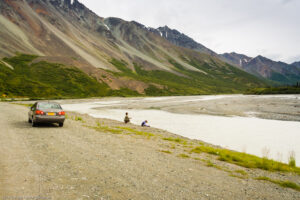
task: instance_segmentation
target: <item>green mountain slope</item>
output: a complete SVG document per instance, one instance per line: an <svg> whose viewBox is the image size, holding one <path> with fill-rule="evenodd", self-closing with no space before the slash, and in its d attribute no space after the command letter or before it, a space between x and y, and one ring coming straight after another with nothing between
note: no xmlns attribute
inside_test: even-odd
<svg viewBox="0 0 300 200"><path fill-rule="evenodd" d="M164 38L152 32L146 27L135 22L130 22L115 18L101 18L77 1L72 4L68 1L56 0L26 0L22 1L0 1L0 45L0 57L16 69L12 70L1 65L2 86L0 90L3 93L16 96L45 97L55 96L62 97L83 97L120 95L124 96L151 95L187 95L233 93L241 93L252 87L264 87L267 83L262 79L256 78L222 61L218 57L174 45ZM15 56L15 51L24 54Z"/></svg>
<svg viewBox="0 0 300 200"><path fill-rule="evenodd" d="M14 70L11 69L0 63L0 93L14 97L52 97L50 98L82 97L105 96L108 92L108 86L105 84L101 84L77 68L73 67L67 67L63 65L45 62L31 63L38 56L25 55L21 54L14 57L5 59L6 62L13 66Z"/></svg>
<svg viewBox="0 0 300 200"><path fill-rule="evenodd" d="M248 74L229 65L225 65L218 73L208 76L202 72L197 72L186 69L178 63L171 61L179 75L170 72L158 70L145 70L136 63L133 70L128 69L127 62L114 59L110 62L119 69L119 72L107 72L112 76L116 77L121 76L125 78L139 81L148 85L143 95L127 88L122 88L118 90L112 90L107 84L98 82L96 78L88 75L76 67L66 66L61 64L51 63L43 61L36 62L37 56L31 55L19 54L10 58L3 59L15 69L12 69L0 62L0 95L14 97L23 97L40 98L45 97L50 98L77 98L90 97L113 96L139 96L144 95L153 96L176 95L192 95L207 94L230 93L238 93L250 88L263 85L260 80ZM203 66L194 60L191 64L204 71L209 71L208 66Z"/></svg>

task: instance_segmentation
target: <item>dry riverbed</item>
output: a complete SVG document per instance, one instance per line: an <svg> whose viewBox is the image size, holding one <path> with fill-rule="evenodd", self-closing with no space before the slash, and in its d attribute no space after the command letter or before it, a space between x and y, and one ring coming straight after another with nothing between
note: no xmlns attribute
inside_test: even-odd
<svg viewBox="0 0 300 200"><path fill-rule="evenodd" d="M211 146L200 141L191 140L155 128L144 128L130 124L126 125L120 122L106 119L96 119L89 116L71 112L67 113L68 118L64 128L44 125L34 129L27 122L27 107L6 103L0 103L0 199L40 197L40 199L174 199L300 199L300 194L299 190L300 176L293 172L272 172L260 169L250 169L219 160L217 155L206 153L198 153L191 151L198 146ZM258 179L266 179L267 176L271 180L255 180ZM288 189L288 186L296 186Z"/></svg>
<svg viewBox="0 0 300 200"><path fill-rule="evenodd" d="M256 117L266 119L293 121L300 121L300 95L215 95L217 96L210 95L208 96L183 96L173 97L137 98L118 98L120 97L111 98L93 99L65 100L59 101L64 104L76 104L85 103L102 102L106 109L123 109L128 110L133 109L140 110L147 109L160 110L174 113L185 114L203 114L219 116L227 116Z"/></svg>

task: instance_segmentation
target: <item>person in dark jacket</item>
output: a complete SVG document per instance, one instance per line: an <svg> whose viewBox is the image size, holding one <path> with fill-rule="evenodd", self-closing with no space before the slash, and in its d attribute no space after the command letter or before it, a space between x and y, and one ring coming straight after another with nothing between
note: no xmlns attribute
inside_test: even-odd
<svg viewBox="0 0 300 200"><path fill-rule="evenodd" d="M129 116L127 111L125 114L124 122L127 123L125 124L129 123L131 118Z"/></svg>
<svg viewBox="0 0 300 200"><path fill-rule="evenodd" d="M150 127L150 125L148 125L148 121L146 120L142 122L141 126L144 127Z"/></svg>

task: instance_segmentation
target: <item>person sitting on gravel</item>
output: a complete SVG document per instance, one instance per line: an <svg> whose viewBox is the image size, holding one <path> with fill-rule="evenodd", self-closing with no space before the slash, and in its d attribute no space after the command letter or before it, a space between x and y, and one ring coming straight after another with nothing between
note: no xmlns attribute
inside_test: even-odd
<svg viewBox="0 0 300 200"><path fill-rule="evenodd" d="M126 112L124 120L125 124L129 123L130 121L130 119L128 115L128 112Z"/></svg>
<svg viewBox="0 0 300 200"><path fill-rule="evenodd" d="M146 120L142 122L141 126L144 127L150 127L150 125L148 125L148 121Z"/></svg>

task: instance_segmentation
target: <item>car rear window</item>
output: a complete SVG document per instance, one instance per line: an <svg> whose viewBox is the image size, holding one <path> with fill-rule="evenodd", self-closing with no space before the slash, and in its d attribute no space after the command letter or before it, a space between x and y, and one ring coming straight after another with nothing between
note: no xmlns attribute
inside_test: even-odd
<svg viewBox="0 0 300 200"><path fill-rule="evenodd" d="M40 103L39 105L38 103L38 108L41 109L61 109L61 106L59 104L53 103Z"/></svg>

